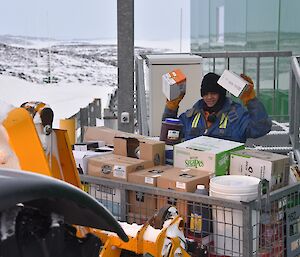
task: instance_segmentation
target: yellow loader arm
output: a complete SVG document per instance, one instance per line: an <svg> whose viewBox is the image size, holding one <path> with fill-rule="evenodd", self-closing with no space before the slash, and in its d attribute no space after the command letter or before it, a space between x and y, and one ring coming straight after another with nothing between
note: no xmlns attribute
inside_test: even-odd
<svg viewBox="0 0 300 257"><path fill-rule="evenodd" d="M4 128L5 128L9 138L9 143L19 160L20 169L38 173L63 180L80 188L81 184L72 151L66 131L57 129L55 129L48 135L46 135L46 140L50 146L47 152L45 153L35 125L31 116L27 110L23 108L17 108L10 111L3 123Z"/></svg>
<svg viewBox="0 0 300 257"><path fill-rule="evenodd" d="M41 142L37 133L35 126L29 113L25 109L21 108L17 108L10 111L7 116L5 120L3 121L3 125L6 130L9 137L9 143L11 147L19 159L19 163L22 170L32 171L38 173L45 175L52 176L52 173L49 167L48 162L42 147Z"/></svg>
<svg viewBox="0 0 300 257"><path fill-rule="evenodd" d="M105 245L100 253L100 257L120 257L123 249L139 255L143 255L148 254L149 256L162 257L173 257L175 256L190 257L185 248L187 248L183 232L183 219L179 216L175 207L168 207L167 212L171 209L177 213L165 221L163 227L160 229L155 229L151 224L151 219L143 225L131 224L119 222L121 226L129 238L128 242L123 241L114 233L93 229L92 233L98 236Z"/></svg>

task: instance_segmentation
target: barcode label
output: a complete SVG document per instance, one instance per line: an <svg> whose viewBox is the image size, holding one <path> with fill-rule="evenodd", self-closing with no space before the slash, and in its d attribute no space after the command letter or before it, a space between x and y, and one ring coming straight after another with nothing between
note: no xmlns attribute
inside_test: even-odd
<svg viewBox="0 0 300 257"><path fill-rule="evenodd" d="M123 166L115 165L113 171L113 176L116 177L124 179L126 179L126 170L125 166Z"/></svg>
<svg viewBox="0 0 300 257"><path fill-rule="evenodd" d="M177 181L176 183L176 187L182 189L184 189L185 191L186 187L186 183L180 182Z"/></svg>
<svg viewBox="0 0 300 257"><path fill-rule="evenodd" d="M145 177L145 183L148 184L154 184L154 179L151 177Z"/></svg>

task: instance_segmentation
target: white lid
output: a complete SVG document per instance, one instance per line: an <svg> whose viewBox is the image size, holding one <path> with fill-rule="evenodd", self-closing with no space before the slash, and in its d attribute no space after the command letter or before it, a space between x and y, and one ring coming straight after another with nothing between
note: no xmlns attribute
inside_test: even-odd
<svg viewBox="0 0 300 257"><path fill-rule="evenodd" d="M197 189L201 190L205 189L205 186L203 185L197 185Z"/></svg>
<svg viewBox="0 0 300 257"><path fill-rule="evenodd" d="M252 192L257 194L258 190L258 185L260 181L260 179L259 178L241 175L225 175L223 176L219 176L211 178L210 183L210 190L223 193L224 194L247 194L252 193Z"/></svg>

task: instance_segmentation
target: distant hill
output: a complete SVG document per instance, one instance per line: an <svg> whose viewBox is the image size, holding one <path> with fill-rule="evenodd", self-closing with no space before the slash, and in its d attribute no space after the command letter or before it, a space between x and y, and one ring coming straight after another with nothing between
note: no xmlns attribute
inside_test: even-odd
<svg viewBox="0 0 300 257"><path fill-rule="evenodd" d="M21 36L0 35L0 75L6 75L20 78L30 82L41 84L64 82L62 83L86 82L92 85L100 85L117 86L117 45L108 43L103 44L94 40L89 42L85 40L67 41L60 41L44 38L20 37ZM135 48L136 52L151 53L159 50L148 48L140 48Z"/></svg>

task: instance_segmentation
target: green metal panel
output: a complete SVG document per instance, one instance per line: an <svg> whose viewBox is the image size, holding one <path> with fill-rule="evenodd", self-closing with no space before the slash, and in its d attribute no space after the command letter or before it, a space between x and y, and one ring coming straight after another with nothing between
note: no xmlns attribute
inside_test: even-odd
<svg viewBox="0 0 300 257"><path fill-rule="evenodd" d="M259 100L260 99L264 105L266 109L268 114L278 121L287 121L288 119L288 90L277 90L273 91L273 89L262 89L260 92Z"/></svg>

